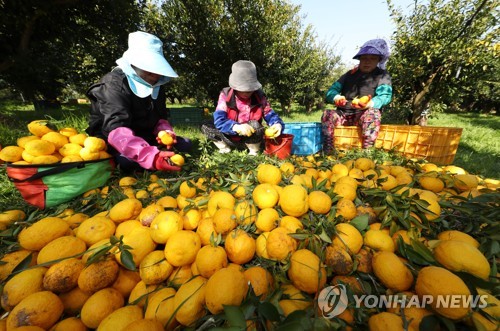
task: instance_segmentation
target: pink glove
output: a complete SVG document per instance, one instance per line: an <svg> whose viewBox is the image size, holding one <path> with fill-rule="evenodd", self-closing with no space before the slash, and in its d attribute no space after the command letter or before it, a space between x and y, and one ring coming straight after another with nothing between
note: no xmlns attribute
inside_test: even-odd
<svg viewBox="0 0 500 331"><path fill-rule="evenodd" d="M154 163L155 167L156 170L165 171L179 171L182 169L178 166L175 166L171 164L169 158L175 154L174 152L166 151L160 151L155 157Z"/></svg>

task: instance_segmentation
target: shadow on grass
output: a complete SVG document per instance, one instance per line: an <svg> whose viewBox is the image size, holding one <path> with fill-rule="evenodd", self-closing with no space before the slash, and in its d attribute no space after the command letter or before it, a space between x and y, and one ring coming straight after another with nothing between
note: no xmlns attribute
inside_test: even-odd
<svg viewBox="0 0 500 331"><path fill-rule="evenodd" d="M479 152L472 147L467 144L463 143L459 143L459 145L453 164L457 166L461 167L465 169L470 173L478 175L489 178L493 178L498 179L500 178L498 169L497 165L500 164L500 157L497 155L485 152Z"/></svg>

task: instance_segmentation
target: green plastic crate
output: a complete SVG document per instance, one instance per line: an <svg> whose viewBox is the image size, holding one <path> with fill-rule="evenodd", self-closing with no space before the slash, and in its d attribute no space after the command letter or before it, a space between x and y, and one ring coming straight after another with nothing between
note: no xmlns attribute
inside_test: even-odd
<svg viewBox="0 0 500 331"><path fill-rule="evenodd" d="M194 107L192 108L169 108L170 116L169 122L173 125L201 125L203 121L203 109Z"/></svg>

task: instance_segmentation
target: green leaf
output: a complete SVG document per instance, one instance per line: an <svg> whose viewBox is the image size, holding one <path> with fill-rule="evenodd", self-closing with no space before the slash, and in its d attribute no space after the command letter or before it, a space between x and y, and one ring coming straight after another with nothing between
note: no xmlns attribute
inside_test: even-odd
<svg viewBox="0 0 500 331"><path fill-rule="evenodd" d="M230 327L237 327L243 329L246 327L246 321L243 313L240 309L239 307L235 306L223 305L226 318Z"/></svg>
<svg viewBox="0 0 500 331"><path fill-rule="evenodd" d="M351 220L350 224L354 226L358 231L362 232L368 228L369 222L369 217L367 214L363 214L358 216Z"/></svg>
<svg viewBox="0 0 500 331"><path fill-rule="evenodd" d="M419 241L412 239L411 240L411 246L418 255L420 256L426 261L431 264L435 264L437 263L433 256L432 252L422 243Z"/></svg>
<svg viewBox="0 0 500 331"><path fill-rule="evenodd" d="M266 319L272 321L279 321L280 317L278 310L272 303L268 302L264 302L258 305L258 313Z"/></svg>
<svg viewBox="0 0 500 331"><path fill-rule="evenodd" d="M124 267L130 270L134 271L136 270L136 266L134 260L133 261L133 256L131 252L127 250L123 250L121 253L120 260Z"/></svg>

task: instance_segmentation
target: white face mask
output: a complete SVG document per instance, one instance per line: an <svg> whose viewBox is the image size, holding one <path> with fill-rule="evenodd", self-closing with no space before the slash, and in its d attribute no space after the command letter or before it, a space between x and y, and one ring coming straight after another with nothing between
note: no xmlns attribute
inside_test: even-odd
<svg viewBox="0 0 500 331"><path fill-rule="evenodd" d="M129 86L134 94L141 98L144 98L150 95L153 99L157 99L159 91L160 86L168 82L170 79L169 77L161 76L159 80L153 85L150 84L140 77L128 62L124 58L120 58L120 59L116 61L119 67L126 75Z"/></svg>

